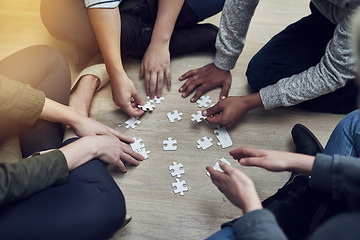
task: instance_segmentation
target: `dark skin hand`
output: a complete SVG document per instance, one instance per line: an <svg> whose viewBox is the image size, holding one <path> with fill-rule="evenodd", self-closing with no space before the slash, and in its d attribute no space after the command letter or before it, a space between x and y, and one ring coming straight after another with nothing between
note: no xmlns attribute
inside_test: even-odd
<svg viewBox="0 0 360 240"><path fill-rule="evenodd" d="M216 124L221 125L227 127L232 127L245 117L245 116L250 110L264 106L263 105L259 93L249 94L251 95L241 96L232 96L219 101L216 105L203 111L202 114L207 117L206 121L212 124Z"/></svg>
<svg viewBox="0 0 360 240"><path fill-rule="evenodd" d="M219 99L223 99L227 97L231 86L232 78L230 71L222 70L214 65L216 64L212 63L200 68L188 71L179 78L180 81L186 80L186 82L180 87L179 92L182 92L181 96L185 98L192 92L196 89L196 91L194 95L190 101L193 102L197 101L202 95L204 93L218 87L222 88Z"/></svg>

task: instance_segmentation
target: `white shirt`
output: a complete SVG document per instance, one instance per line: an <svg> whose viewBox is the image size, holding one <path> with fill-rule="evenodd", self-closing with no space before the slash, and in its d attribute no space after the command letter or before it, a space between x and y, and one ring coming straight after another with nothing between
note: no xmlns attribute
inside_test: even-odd
<svg viewBox="0 0 360 240"><path fill-rule="evenodd" d="M86 8L114 8L118 6L120 4L121 0L84 0L84 1Z"/></svg>

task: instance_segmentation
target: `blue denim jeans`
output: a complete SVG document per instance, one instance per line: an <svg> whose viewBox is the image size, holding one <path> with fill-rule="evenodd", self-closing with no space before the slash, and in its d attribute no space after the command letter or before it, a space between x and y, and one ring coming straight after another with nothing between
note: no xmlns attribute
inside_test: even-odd
<svg viewBox="0 0 360 240"><path fill-rule="evenodd" d="M359 120L360 114L359 109L353 111L341 120L332 133L327 143L323 153L329 155L340 155L354 157L360 157L359 152L360 154L360 127Z"/></svg>

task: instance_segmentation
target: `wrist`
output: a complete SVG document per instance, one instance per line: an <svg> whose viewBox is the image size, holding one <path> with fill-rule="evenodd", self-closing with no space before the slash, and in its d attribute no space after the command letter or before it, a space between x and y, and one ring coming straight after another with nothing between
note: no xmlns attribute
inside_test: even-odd
<svg viewBox="0 0 360 240"><path fill-rule="evenodd" d="M246 104L248 111L258 108L263 107L263 104L261 100L260 95L259 93L255 93L253 94L247 95L243 97L244 103Z"/></svg>

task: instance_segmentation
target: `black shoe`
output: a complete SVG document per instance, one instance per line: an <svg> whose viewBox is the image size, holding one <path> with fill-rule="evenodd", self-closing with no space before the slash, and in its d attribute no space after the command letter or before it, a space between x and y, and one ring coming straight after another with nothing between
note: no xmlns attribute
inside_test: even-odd
<svg viewBox="0 0 360 240"><path fill-rule="evenodd" d="M315 156L317 153L321 153L324 149L319 141L309 129L303 125L300 124L296 124L293 128L291 132L294 143L296 148L296 152L298 153Z"/></svg>

